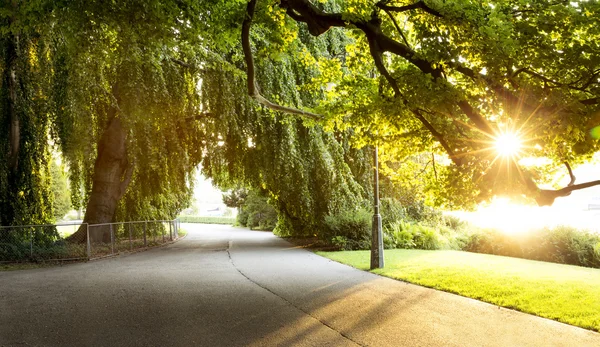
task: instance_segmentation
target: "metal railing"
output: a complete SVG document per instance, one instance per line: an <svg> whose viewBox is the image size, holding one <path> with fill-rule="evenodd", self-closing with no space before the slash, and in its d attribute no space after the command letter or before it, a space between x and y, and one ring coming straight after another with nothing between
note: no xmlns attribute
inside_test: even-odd
<svg viewBox="0 0 600 347"><path fill-rule="evenodd" d="M167 220L136 221L98 224L78 223L69 223L38 225L12 226L0 226L0 262L47 261L86 260L95 259L160 245L170 242L179 238L180 220ZM71 227L73 232L79 236L78 241L63 237L71 232Z"/></svg>

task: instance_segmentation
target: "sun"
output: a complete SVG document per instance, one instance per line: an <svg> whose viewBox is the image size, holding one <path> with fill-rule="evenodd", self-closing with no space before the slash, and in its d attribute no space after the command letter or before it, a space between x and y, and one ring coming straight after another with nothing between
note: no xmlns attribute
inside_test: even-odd
<svg viewBox="0 0 600 347"><path fill-rule="evenodd" d="M494 146L499 155L503 157L514 157L518 155L521 150L523 143L522 139L516 133L508 132L507 133L503 133L496 137L494 142Z"/></svg>

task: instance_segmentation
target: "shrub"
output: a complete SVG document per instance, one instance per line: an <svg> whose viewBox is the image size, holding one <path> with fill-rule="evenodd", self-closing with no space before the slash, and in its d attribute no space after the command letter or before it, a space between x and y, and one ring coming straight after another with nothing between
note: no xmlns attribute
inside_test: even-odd
<svg viewBox="0 0 600 347"><path fill-rule="evenodd" d="M380 201L380 213L382 217L382 227L384 230L388 228L393 224L405 220L407 217L406 210L399 201L391 198L382 198Z"/></svg>
<svg viewBox="0 0 600 347"><path fill-rule="evenodd" d="M24 246L20 244L0 243L0 261L10 261L21 260L29 254Z"/></svg>
<svg viewBox="0 0 600 347"><path fill-rule="evenodd" d="M455 231L462 231L468 228L468 223L458 217L451 215L443 215L442 219L443 225Z"/></svg>
<svg viewBox="0 0 600 347"><path fill-rule="evenodd" d="M371 240L371 215L366 209L359 209L354 211L350 210L346 210L334 215L327 215L325 218L325 229L324 236L334 244L334 238L338 237L336 242L341 243L340 237L346 238L345 248L350 250L363 249L369 249Z"/></svg>
<svg viewBox="0 0 600 347"><path fill-rule="evenodd" d="M429 206L425 205L423 201L416 201L409 205L405 207L406 214L409 220L416 222L421 222L433 226L441 224L442 220L442 215L441 211L435 209Z"/></svg>
<svg viewBox="0 0 600 347"><path fill-rule="evenodd" d="M246 227L247 226L248 218L249 214L248 211L242 208L239 212L236 219L236 224Z"/></svg>
<svg viewBox="0 0 600 347"><path fill-rule="evenodd" d="M591 234L591 232L578 230L572 227L563 226L559 226L548 231L549 235L548 239L554 252L552 261L568 264L587 266L599 266L600 264L596 256L595 247L600 240L600 235Z"/></svg>
<svg viewBox="0 0 600 347"><path fill-rule="evenodd" d="M397 248L410 249L415 248L416 245L413 239L413 234L408 230L410 224L401 220L396 222L391 223L388 227L384 229L384 243L388 237L388 244L390 248Z"/></svg>
<svg viewBox="0 0 600 347"><path fill-rule="evenodd" d="M336 247L337 249L342 250L351 250L350 246L349 248L348 245L348 240L346 237L342 236L334 236L331 240L332 245Z"/></svg>
<svg viewBox="0 0 600 347"><path fill-rule="evenodd" d="M245 198L244 197L243 203L240 207L236 222L240 225L248 227L251 229L268 230L273 230L276 226L278 217L276 211L268 202L268 198L263 195L260 191L254 190L250 190Z"/></svg>
<svg viewBox="0 0 600 347"><path fill-rule="evenodd" d="M413 235L413 239L415 244L415 248L420 249L429 250L433 250L440 249L440 244L438 236L436 230L428 226L420 224L412 224L410 231Z"/></svg>
<svg viewBox="0 0 600 347"><path fill-rule="evenodd" d="M522 234L509 235L496 230L481 230L471 234L462 250L468 251L515 257L544 261L592 267L600 267L600 259L599 252L600 235L592 234L587 231L565 226L559 226L554 228L545 228Z"/></svg>

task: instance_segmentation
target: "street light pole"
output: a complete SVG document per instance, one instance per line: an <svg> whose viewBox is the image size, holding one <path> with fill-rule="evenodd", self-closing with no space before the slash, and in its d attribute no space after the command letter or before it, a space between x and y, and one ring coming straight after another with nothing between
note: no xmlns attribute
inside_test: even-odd
<svg viewBox="0 0 600 347"><path fill-rule="evenodd" d="M378 146L374 146L373 159L374 157L374 212L372 224L372 233L371 256L370 269L384 268L384 255L382 233L382 226L381 217L379 209L379 189L378 166Z"/></svg>

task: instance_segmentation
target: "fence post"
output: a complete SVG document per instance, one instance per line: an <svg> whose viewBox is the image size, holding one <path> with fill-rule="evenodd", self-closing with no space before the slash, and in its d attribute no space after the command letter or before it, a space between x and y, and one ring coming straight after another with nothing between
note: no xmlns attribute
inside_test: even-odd
<svg viewBox="0 0 600 347"><path fill-rule="evenodd" d="M173 222L174 229L175 239L178 239L178 229L177 222L178 222L176 218Z"/></svg>
<svg viewBox="0 0 600 347"><path fill-rule="evenodd" d="M130 248L130 252L133 248L132 241L132 233L131 228L132 224L130 223L128 224L129 234Z"/></svg>
<svg viewBox="0 0 600 347"><path fill-rule="evenodd" d="M30 257L33 258L33 226L30 232Z"/></svg>
<svg viewBox="0 0 600 347"><path fill-rule="evenodd" d="M86 223L86 228L87 246L87 255L88 261L91 257L91 245L89 229L89 225L90 224Z"/></svg>
<svg viewBox="0 0 600 347"><path fill-rule="evenodd" d="M144 221L144 230L143 237L144 243L144 247L147 247L147 221Z"/></svg>
<svg viewBox="0 0 600 347"><path fill-rule="evenodd" d="M169 237L170 241L173 241L173 236L172 223L170 220L169 225Z"/></svg>
<svg viewBox="0 0 600 347"><path fill-rule="evenodd" d="M161 226L162 242L165 243L165 231L164 224L165 223L161 222L162 226Z"/></svg>
<svg viewBox="0 0 600 347"><path fill-rule="evenodd" d="M114 254L114 237L113 228L113 224L109 224L111 237L111 253Z"/></svg>

